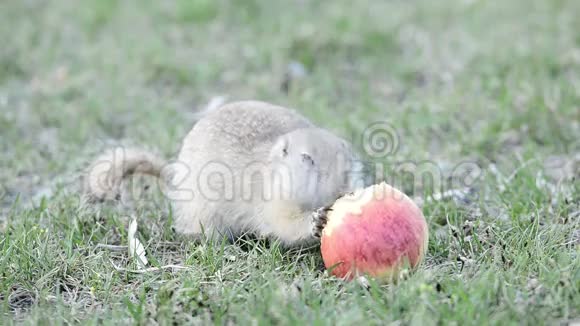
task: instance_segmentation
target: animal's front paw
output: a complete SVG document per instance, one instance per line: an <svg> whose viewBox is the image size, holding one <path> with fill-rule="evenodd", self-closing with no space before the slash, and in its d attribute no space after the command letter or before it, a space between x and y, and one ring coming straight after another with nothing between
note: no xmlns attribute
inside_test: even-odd
<svg viewBox="0 0 580 326"><path fill-rule="evenodd" d="M322 234L322 231L326 225L328 212L332 210L330 206L326 206L319 208L314 211L311 216L312 220L312 235L316 238L320 238Z"/></svg>

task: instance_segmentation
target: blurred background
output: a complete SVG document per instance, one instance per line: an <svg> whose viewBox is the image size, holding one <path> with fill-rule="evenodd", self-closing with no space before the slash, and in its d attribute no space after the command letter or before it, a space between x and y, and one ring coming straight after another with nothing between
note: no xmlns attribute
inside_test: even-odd
<svg viewBox="0 0 580 326"><path fill-rule="evenodd" d="M580 315L579 233L580 167L580 0L362 0L358 1L94 0L0 0L0 314L11 316L32 307L31 324L47 319L104 321L115 322L173 321L238 322L269 324L323 321L347 324L388 321L406 324L444 324L561 323ZM116 208L86 205L76 193L75 177L99 151L116 144L145 146L172 158L195 120L195 113L209 104L253 98L295 108L315 122L348 139L362 150L361 136L373 122L384 121L391 125L398 147L381 161L396 166L397 162L429 162L446 178L460 163L474 163L482 170L480 203L435 203L424 208L432 233L425 268L406 283L369 292L355 284L342 284L319 273L320 260L316 253L282 252L278 248L249 243L250 250L228 245L223 253L175 237L166 205L138 211L141 238L153 263L187 265L187 271L133 274L110 264L131 267L124 252L99 248L99 244L126 245L128 217Z"/></svg>

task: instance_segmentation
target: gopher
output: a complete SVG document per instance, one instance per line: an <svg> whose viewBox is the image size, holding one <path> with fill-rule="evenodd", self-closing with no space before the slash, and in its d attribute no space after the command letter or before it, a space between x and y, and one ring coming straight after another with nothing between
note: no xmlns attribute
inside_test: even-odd
<svg viewBox="0 0 580 326"><path fill-rule="evenodd" d="M249 233L278 240L288 246L306 244L317 239L325 222L325 213L336 198L361 186L360 163L351 145L345 140L315 125L295 110L259 101L241 101L226 104L203 114L184 139L177 160L170 162L146 150L117 148L107 151L94 162L87 173L87 193L91 199L101 200L120 199L121 184L124 178L136 173L150 174L160 179L163 192L172 204L175 230L180 233L197 236L204 234L224 235L236 237L244 233Z"/></svg>

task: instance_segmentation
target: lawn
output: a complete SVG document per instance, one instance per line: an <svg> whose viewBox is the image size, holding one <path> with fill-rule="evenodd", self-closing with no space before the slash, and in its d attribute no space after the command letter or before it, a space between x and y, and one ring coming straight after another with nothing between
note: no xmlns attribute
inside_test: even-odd
<svg viewBox="0 0 580 326"><path fill-rule="evenodd" d="M312 1L138 0L4 0L0 2L0 315L0 324L135 324L207 323L226 324L401 324L405 325L564 324L580 318L580 44L580 1L572 0ZM422 207L430 228L429 253L419 270L394 286L371 283L368 289L357 282L345 282L325 274L318 247L285 249L277 243L251 239L220 245L194 242L173 232L168 202L154 190L145 194L132 206L87 203L79 194L79 175L95 155L114 144L135 145L155 149L170 159L178 152L182 138L195 122L196 112L222 96L229 100L258 99L293 107L318 124L346 138L364 153L360 137L371 124L381 120L390 124L397 146L371 163L382 165L386 179L412 195L421 196L439 188L469 185L475 194L466 200L431 201ZM137 215L138 233L153 266L178 265L182 267L138 272L126 249L130 214ZM435 182L427 183L402 171L409 165L436 173Z"/></svg>

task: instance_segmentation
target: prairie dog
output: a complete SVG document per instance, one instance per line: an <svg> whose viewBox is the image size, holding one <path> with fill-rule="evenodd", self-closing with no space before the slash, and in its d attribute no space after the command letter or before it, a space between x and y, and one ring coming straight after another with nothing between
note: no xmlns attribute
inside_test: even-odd
<svg viewBox="0 0 580 326"><path fill-rule="evenodd" d="M356 155L348 142L313 124L294 110L258 101L243 101L226 104L203 115L184 139L177 161L170 163L151 153L141 150L116 149L105 153L91 166L87 179L87 191L93 199L118 199L123 178L134 173L145 173L160 177L165 194L172 204L176 232L193 235L208 234L224 234L237 236L247 232L276 239L289 246L307 243L315 239L325 222L325 212L336 198L360 185Z"/></svg>

